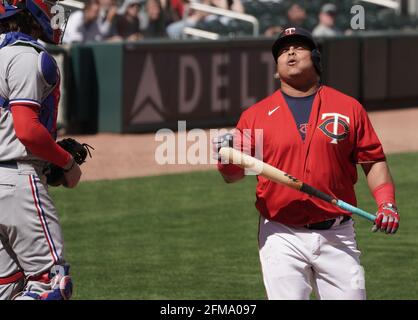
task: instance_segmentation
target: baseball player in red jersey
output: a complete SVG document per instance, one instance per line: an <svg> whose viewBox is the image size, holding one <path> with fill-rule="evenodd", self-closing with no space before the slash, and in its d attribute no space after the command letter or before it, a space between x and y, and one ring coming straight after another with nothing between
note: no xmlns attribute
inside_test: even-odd
<svg viewBox="0 0 418 320"><path fill-rule="evenodd" d="M262 151L263 161L278 168L326 193L356 206L354 186L357 180L356 164L360 164L365 172L368 184L378 206L377 215L373 229L392 234L398 230L399 216L396 206L394 186L381 144L362 105L353 98L320 83L321 72L320 53L309 31L297 27L285 29L274 43L272 52L277 65L277 73L275 77L280 79L281 89L244 111L236 127L234 135L228 134L214 140L215 149L231 145L254 155L258 147L255 131L261 129L263 134ZM260 214L259 235L259 252L265 287L269 299L309 299L312 290L318 299L365 299L364 273L360 263L360 252L357 247L353 225L350 213L321 200L258 176L256 192L256 206ZM218 168L226 182L236 182L245 176L244 170L232 164L219 163ZM246 149L244 141L249 141Z"/></svg>
<svg viewBox="0 0 418 320"><path fill-rule="evenodd" d="M65 186L72 188L78 184L81 174L80 168L75 162L72 156L55 142L56 134L57 109L60 96L59 88L60 74L54 59L37 39L54 44L60 43L61 30L51 27L52 14L51 9L55 3L42 0L16 0L13 5L5 3L5 10L0 16L0 213L0 299L35 299L56 300L69 299L72 291L72 284L69 272L69 266L64 259L62 234L56 210L48 191L44 169L47 163L52 163L64 169Z"/></svg>

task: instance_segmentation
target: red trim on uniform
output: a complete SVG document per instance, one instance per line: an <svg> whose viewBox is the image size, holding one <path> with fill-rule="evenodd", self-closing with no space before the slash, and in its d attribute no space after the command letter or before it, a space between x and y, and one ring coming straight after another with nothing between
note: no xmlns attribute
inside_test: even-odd
<svg viewBox="0 0 418 320"><path fill-rule="evenodd" d="M28 277L28 280L33 281L35 281L45 283L49 283L51 279L49 275L49 272L47 272L37 276L32 276Z"/></svg>
<svg viewBox="0 0 418 320"><path fill-rule="evenodd" d="M1 277L0 280L0 285L3 285L12 283L16 282L24 277L24 276L23 272L19 271L7 277Z"/></svg>
<svg viewBox="0 0 418 320"><path fill-rule="evenodd" d="M29 181L31 188L34 201L36 209L37 209L38 216L42 226L45 237L47 241L48 247L49 245L50 252L53 258L54 263L58 262L57 261L57 259L55 256L52 248L52 244L50 242L46 229L46 227L42 218L41 213L38 202L35 195L35 189L32 182L32 176L29 176Z"/></svg>

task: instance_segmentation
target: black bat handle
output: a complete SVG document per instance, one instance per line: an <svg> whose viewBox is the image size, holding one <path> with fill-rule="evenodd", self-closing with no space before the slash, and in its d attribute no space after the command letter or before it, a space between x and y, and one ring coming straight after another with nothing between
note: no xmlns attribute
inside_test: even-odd
<svg viewBox="0 0 418 320"><path fill-rule="evenodd" d="M314 196L323 200L330 203L334 203L335 199L335 198L307 184L303 183L301 189L300 187L300 191L301 191Z"/></svg>

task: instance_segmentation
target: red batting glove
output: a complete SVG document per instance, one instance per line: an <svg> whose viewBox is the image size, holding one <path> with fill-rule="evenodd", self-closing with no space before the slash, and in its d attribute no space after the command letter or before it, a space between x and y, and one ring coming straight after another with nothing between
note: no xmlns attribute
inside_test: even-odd
<svg viewBox="0 0 418 320"><path fill-rule="evenodd" d="M386 202L387 203L382 203L379 207L376 215L375 224L372 229L373 232L376 232L377 230L384 231L388 234L394 234L398 230L399 226L400 215L399 214L397 208L394 204Z"/></svg>

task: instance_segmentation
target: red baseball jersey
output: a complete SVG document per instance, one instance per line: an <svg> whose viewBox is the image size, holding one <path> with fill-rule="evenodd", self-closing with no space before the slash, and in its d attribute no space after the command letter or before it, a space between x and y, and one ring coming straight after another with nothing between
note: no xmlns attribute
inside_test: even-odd
<svg viewBox="0 0 418 320"><path fill-rule="evenodd" d="M357 204L354 187L357 180L357 163L384 161L385 157L382 147L365 110L357 100L327 86L321 86L316 95L314 100L304 141L302 140L292 114L280 90L244 111L237 125L238 132L248 140L253 156L258 144L256 131L262 129L262 151L263 161L286 172L304 182L324 192L353 205ZM349 215L350 213L328 203L301 192L273 182L259 175L256 191L256 206L260 213L267 218L292 226L299 226L331 219L343 214ZM217 166L224 175L237 175L238 167L230 164Z"/></svg>

